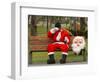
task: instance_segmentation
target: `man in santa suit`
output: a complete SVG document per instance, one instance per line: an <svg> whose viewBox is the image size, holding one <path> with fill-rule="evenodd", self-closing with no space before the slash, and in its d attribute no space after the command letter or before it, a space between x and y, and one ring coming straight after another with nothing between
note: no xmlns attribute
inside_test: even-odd
<svg viewBox="0 0 100 82"><path fill-rule="evenodd" d="M49 59L47 60L47 64L54 64L55 62L54 53L56 49L60 49L62 53L62 59L61 57L60 62L61 64L66 63L66 59L68 54L69 45L70 41L70 38L69 33L61 28L61 24L59 22L57 23L56 23L54 28L51 29L48 33L48 37L54 41L53 43L49 44L48 45L48 53Z"/></svg>

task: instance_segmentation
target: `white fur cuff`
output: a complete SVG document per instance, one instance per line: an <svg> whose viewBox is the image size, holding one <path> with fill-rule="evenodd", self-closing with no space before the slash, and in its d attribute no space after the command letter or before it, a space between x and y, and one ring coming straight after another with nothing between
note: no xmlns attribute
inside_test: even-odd
<svg viewBox="0 0 100 82"><path fill-rule="evenodd" d="M68 53L66 52L62 52L62 54L68 55Z"/></svg>
<svg viewBox="0 0 100 82"><path fill-rule="evenodd" d="M54 52L49 52L48 55L54 54Z"/></svg>

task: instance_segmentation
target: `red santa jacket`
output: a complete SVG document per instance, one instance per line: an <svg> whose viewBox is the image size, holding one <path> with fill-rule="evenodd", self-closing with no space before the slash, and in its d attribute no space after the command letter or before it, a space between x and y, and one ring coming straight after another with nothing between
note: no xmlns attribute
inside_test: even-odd
<svg viewBox="0 0 100 82"><path fill-rule="evenodd" d="M48 32L48 37L52 39L54 42L64 42L68 44L70 43L70 37L68 32L62 29L57 29L59 30L54 31L54 28L52 29Z"/></svg>

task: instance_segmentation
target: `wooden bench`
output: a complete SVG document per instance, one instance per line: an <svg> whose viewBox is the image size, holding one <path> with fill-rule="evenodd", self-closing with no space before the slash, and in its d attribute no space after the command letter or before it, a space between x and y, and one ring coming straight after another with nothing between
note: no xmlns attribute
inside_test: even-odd
<svg viewBox="0 0 100 82"><path fill-rule="evenodd" d="M29 62L28 60L29 64L32 64L32 52L43 52L47 51L47 48L48 44L49 44L54 42L46 36L30 36L29 39L29 43L28 41L29 45L28 48L29 46L28 50L29 48L28 52L29 50L29 56L28 54L29 57L28 58ZM71 48L71 43L70 43L69 47L70 45L69 51L73 50ZM71 37L71 41L72 41L73 37L72 35ZM60 49L56 50L56 51L60 51L58 50Z"/></svg>
<svg viewBox="0 0 100 82"><path fill-rule="evenodd" d="M53 43L53 41L46 36L30 36L29 39L29 49L28 47L29 51L28 49L29 53L29 58L28 56L29 60L28 58L29 62L28 60L29 64L32 64L32 52L43 52L47 51L47 48L48 44ZM60 51L58 48L56 51ZM72 48L68 49L71 50L71 49Z"/></svg>
<svg viewBox="0 0 100 82"><path fill-rule="evenodd" d="M37 52L42 51L47 51L47 46L48 44L54 42L51 40L46 36L31 36L29 42L30 51L35 52L39 51Z"/></svg>

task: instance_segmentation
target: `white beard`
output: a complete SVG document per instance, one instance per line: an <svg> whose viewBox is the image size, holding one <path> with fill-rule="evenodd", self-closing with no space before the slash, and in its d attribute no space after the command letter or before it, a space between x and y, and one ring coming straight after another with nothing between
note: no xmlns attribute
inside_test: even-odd
<svg viewBox="0 0 100 82"><path fill-rule="evenodd" d="M79 54L82 48L80 46L78 47L77 48L75 44L71 45L74 47L72 49L74 53Z"/></svg>
<svg viewBox="0 0 100 82"><path fill-rule="evenodd" d="M81 50L85 48L85 42L84 38L80 36L76 36L73 40L72 44L72 48L73 52L77 54L78 55L79 54ZM77 40L78 38L80 41L80 38L83 42L80 44ZM78 42L79 46L77 46L77 44ZM77 43L74 42L76 41Z"/></svg>

